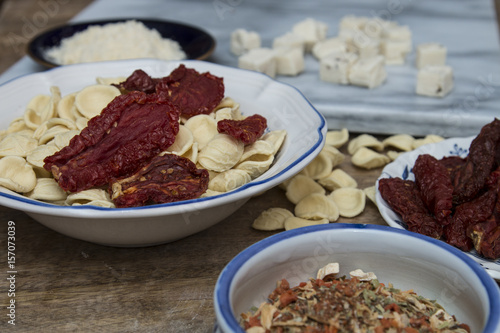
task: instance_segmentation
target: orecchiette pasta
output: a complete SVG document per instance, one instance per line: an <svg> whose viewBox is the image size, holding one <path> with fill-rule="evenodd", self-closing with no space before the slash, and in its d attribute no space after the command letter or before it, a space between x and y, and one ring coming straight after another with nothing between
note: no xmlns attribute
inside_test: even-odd
<svg viewBox="0 0 500 333"><path fill-rule="evenodd" d="M362 168L369 169L380 167L390 162L390 158L385 155L376 152L368 148L362 147L353 155L351 160L353 164L357 166Z"/></svg>
<svg viewBox="0 0 500 333"><path fill-rule="evenodd" d="M244 148L244 144L240 141L226 134L217 134L200 152L198 156L198 162L206 169L218 172L227 171L237 164L243 154Z"/></svg>
<svg viewBox="0 0 500 333"><path fill-rule="evenodd" d="M325 189L311 178L304 175L299 174L294 177L290 181L287 186L286 192L286 196L290 202L296 204L305 197L313 193L319 193L323 194L326 192Z"/></svg>
<svg viewBox="0 0 500 333"><path fill-rule="evenodd" d="M307 226L323 224L328 224L329 220L328 219L312 220L305 219L293 216L286 219L284 223L285 230L290 230Z"/></svg>
<svg viewBox="0 0 500 333"><path fill-rule="evenodd" d="M100 114L103 108L110 103L113 99L121 94L120 90L114 86L108 85L102 85L101 84L89 86L84 88L76 94L74 103L76 107L80 114L89 119L95 116Z"/></svg>
<svg viewBox="0 0 500 333"><path fill-rule="evenodd" d="M21 193L26 193L34 189L37 182L36 175L32 167L27 163L25 159L19 156L7 156L0 159L0 186L2 186L13 191Z"/></svg>
<svg viewBox="0 0 500 333"><path fill-rule="evenodd" d="M413 145L415 140L414 137L411 136L407 134L397 134L399 135L394 135L389 137L384 140L383 141L384 147L393 147L403 151L410 151L413 149Z"/></svg>
<svg viewBox="0 0 500 333"><path fill-rule="evenodd" d="M220 173L210 180L208 188L214 191L221 192L226 192L231 191L251 181L250 175L246 172L242 170L235 169L231 169Z"/></svg>
<svg viewBox="0 0 500 333"><path fill-rule="evenodd" d="M59 186L56 181L52 178L39 178L33 190L27 193L26 196L32 199L46 201L61 201L67 199L67 194Z"/></svg>
<svg viewBox="0 0 500 333"><path fill-rule="evenodd" d="M368 134L363 134L351 140L348 145L348 153L352 155L356 153L360 148L365 147L374 149L378 151L382 151L384 148L384 144L377 139L373 136Z"/></svg>
<svg viewBox="0 0 500 333"><path fill-rule="evenodd" d="M284 224L286 219L295 215L287 209L278 207L274 207L266 210L261 213L254 221L252 225L253 229L270 231L275 230L284 229Z"/></svg>
<svg viewBox="0 0 500 333"><path fill-rule="evenodd" d="M325 194L319 193L312 193L299 201L295 207L295 216L306 219L311 220L317 220L326 219L331 222L336 221L339 217L339 209L334 201L328 198Z"/></svg>
<svg viewBox="0 0 500 333"><path fill-rule="evenodd" d="M196 115L196 116L189 118L184 124L185 127L190 130L193 135L194 141L198 143L199 150L202 150L218 133L216 120L212 117L208 115Z"/></svg>
<svg viewBox="0 0 500 333"><path fill-rule="evenodd" d="M347 217L354 217L362 213L364 209L366 200L365 194L362 190L354 188L341 188L332 192L329 196L337 205L340 216Z"/></svg>
<svg viewBox="0 0 500 333"><path fill-rule="evenodd" d="M338 131L328 131L326 135L325 144L333 147L338 148L342 147L349 139L349 134L348 129L344 128Z"/></svg>
<svg viewBox="0 0 500 333"><path fill-rule="evenodd" d="M25 157L31 152L38 146L38 142L36 139L28 137L24 135L15 133L11 133L6 136L0 143L0 157L12 156L16 156Z"/></svg>
<svg viewBox="0 0 500 333"><path fill-rule="evenodd" d="M357 181L351 176L341 169L335 169L326 177L318 180L319 183L327 189L331 191L340 188L346 187L357 188Z"/></svg>

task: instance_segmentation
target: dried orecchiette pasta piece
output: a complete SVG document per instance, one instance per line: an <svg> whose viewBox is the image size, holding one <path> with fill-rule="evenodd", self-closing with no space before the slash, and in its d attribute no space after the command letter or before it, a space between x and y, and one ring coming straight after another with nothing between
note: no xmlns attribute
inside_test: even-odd
<svg viewBox="0 0 500 333"><path fill-rule="evenodd" d="M57 114L59 118L74 120L75 118L75 110L74 112L75 104L75 99L76 93L72 93L64 96L61 99L58 103L56 107Z"/></svg>
<svg viewBox="0 0 500 333"><path fill-rule="evenodd" d="M33 190L37 182L36 175L31 165L30 166L23 157L15 156L7 156L0 159L0 185L6 188L19 193L25 193Z"/></svg>
<svg viewBox="0 0 500 333"><path fill-rule="evenodd" d="M384 144L376 138L374 136L367 134L362 134L357 137L353 139L349 142L348 147L347 149L349 154L355 154L361 147L365 147L374 149L378 151L382 151L384 148Z"/></svg>
<svg viewBox="0 0 500 333"><path fill-rule="evenodd" d="M55 135L53 140L54 144L57 148L61 149L69 145L70 140L76 135L80 133L80 131L78 130L70 130L68 131L62 132Z"/></svg>
<svg viewBox="0 0 500 333"><path fill-rule="evenodd" d="M179 125L179 131L174 142L166 151L178 155L182 155L188 151L191 147L193 145L194 139L193 135L190 129L187 128L183 125Z"/></svg>
<svg viewBox="0 0 500 333"><path fill-rule="evenodd" d="M302 173L316 180L326 177L331 172L333 168L333 164L330 155L324 151L320 151L320 152L302 171Z"/></svg>
<svg viewBox="0 0 500 333"><path fill-rule="evenodd" d="M383 140L383 143L386 148L389 147L393 147L403 151L411 151L413 148L413 144L415 140L411 135L405 134L398 134L389 137Z"/></svg>
<svg viewBox="0 0 500 333"><path fill-rule="evenodd" d="M34 189L26 194L26 196L32 199L46 201L58 201L65 200L67 196L66 192L63 190L61 188L56 181L52 178L39 178Z"/></svg>
<svg viewBox="0 0 500 333"><path fill-rule="evenodd" d="M279 207L272 207L260 213L260 214L254 221L252 225L253 228L259 230L270 231L284 229L284 223L287 218L295 216L287 209Z"/></svg>
<svg viewBox="0 0 500 333"><path fill-rule="evenodd" d="M240 141L226 134L218 134L199 152L198 159L198 163L202 165L206 169L218 172L222 172L231 169L240 160L244 150L244 144Z"/></svg>
<svg viewBox="0 0 500 333"><path fill-rule="evenodd" d="M184 126L189 129L192 133L194 137L194 141L198 142L198 146L201 151L218 133L217 124L214 118L208 115L197 115L190 118L185 122Z"/></svg>
<svg viewBox="0 0 500 333"><path fill-rule="evenodd" d="M274 151L274 149L271 145L271 144L265 141L261 140L258 140L253 143L245 146L244 151L240 160L240 162L242 162L249 159L252 159L253 156L258 155L273 155Z"/></svg>
<svg viewBox="0 0 500 333"><path fill-rule="evenodd" d="M198 143L196 142L194 142L188 151L185 152L182 156L189 159L194 163L196 164L198 161L198 154L199 152L198 147Z"/></svg>
<svg viewBox="0 0 500 333"><path fill-rule="evenodd" d="M309 220L293 216L286 219L284 223L285 230L290 230L303 227L322 224L327 224L329 223L328 219L314 220Z"/></svg>
<svg viewBox="0 0 500 333"><path fill-rule="evenodd" d="M345 159L345 155L336 148L332 146L326 145L322 148L322 152L324 153L331 159L332 163L332 168L333 168L341 164Z"/></svg>
<svg viewBox="0 0 500 333"><path fill-rule="evenodd" d="M231 108L227 107L226 107L215 111L215 121L218 122L222 120L226 120L227 119L232 120L233 118L233 113Z"/></svg>
<svg viewBox="0 0 500 333"><path fill-rule="evenodd" d="M352 218L362 213L365 207L366 200L366 196L363 190L354 188L341 188L336 190L329 194L329 198L335 202L339 210L340 216Z"/></svg>
<svg viewBox="0 0 500 333"><path fill-rule="evenodd" d="M114 206L107 191L100 189L91 189L73 193L69 194L65 200L65 204L69 206L76 205L93 205L105 207L114 207Z"/></svg>
<svg viewBox="0 0 500 333"><path fill-rule="evenodd" d="M107 85L118 84L123 82L128 78L126 77L121 76L119 77L96 77L96 83L102 85Z"/></svg>
<svg viewBox="0 0 500 333"><path fill-rule="evenodd" d="M39 140L47 131L54 127L65 127L67 131L68 130L72 130L77 129L77 127L74 121L69 119L57 118L51 118L40 125L35 131L32 137Z"/></svg>
<svg viewBox="0 0 500 333"><path fill-rule="evenodd" d="M226 192L221 192L215 191L208 189L201 195L200 194L200 198L216 196L222 194Z"/></svg>
<svg viewBox="0 0 500 333"><path fill-rule="evenodd" d="M376 198L376 186L371 186L369 187L363 189L363 190L367 198L371 201L376 205L377 205Z"/></svg>
<svg viewBox="0 0 500 333"><path fill-rule="evenodd" d="M209 181L208 188L214 191L221 192L226 192L231 191L251 181L251 178L249 174L242 170L235 169L231 169L224 172L220 173Z"/></svg>
<svg viewBox="0 0 500 333"><path fill-rule="evenodd" d="M21 134L16 133L9 134L0 141L0 157L11 156L16 156L25 157L38 146L38 141L35 139L27 137Z"/></svg>
<svg viewBox="0 0 500 333"><path fill-rule="evenodd" d="M366 147L361 147L352 157L351 162L355 165L362 168L369 169L377 168L385 165L391 161L390 158L385 155L376 152Z"/></svg>
<svg viewBox="0 0 500 333"><path fill-rule="evenodd" d="M121 94L120 90L113 86L96 84L98 85L94 85L88 86L84 88L76 94L75 99L75 105L79 112L85 117L89 119L100 114L101 112L113 99Z"/></svg>
<svg viewBox="0 0 500 333"><path fill-rule="evenodd" d="M340 188L346 187L357 188L357 181L351 176L341 169L335 169L326 177L319 180L317 182L327 189L331 191Z"/></svg>
<svg viewBox="0 0 500 333"><path fill-rule="evenodd" d="M339 273L340 271L339 263L335 263L337 262L333 263L330 263L318 270L317 274L316 279L324 279L325 277L330 275L331 276Z"/></svg>
<svg viewBox="0 0 500 333"><path fill-rule="evenodd" d="M27 130L31 131L32 134L33 132L34 131L27 126L23 117L19 117L17 118L16 118L10 123L8 129L7 127L6 133L17 133L22 131Z"/></svg>
<svg viewBox="0 0 500 333"><path fill-rule="evenodd" d="M51 145L40 145L30 152L26 157L27 162L36 167L43 168L44 162L43 160L48 156L50 156L57 152L59 149L58 147Z"/></svg>
<svg viewBox="0 0 500 333"><path fill-rule="evenodd" d="M298 174L291 179L287 186L286 192L286 196L289 201L296 204L302 199L312 193L319 193L323 194L327 192L323 187L311 178L304 175Z"/></svg>
<svg viewBox="0 0 500 333"><path fill-rule="evenodd" d="M77 127L77 129L81 131L82 130L86 127L87 127L88 119L80 116L75 119L75 123Z"/></svg>
<svg viewBox="0 0 500 333"><path fill-rule="evenodd" d="M328 145L338 148L342 147L349 139L349 133L347 129L343 127L343 129L336 131L329 131L326 133L325 144Z"/></svg>
<svg viewBox="0 0 500 333"><path fill-rule="evenodd" d="M273 155L277 153L281 147L285 139L287 134L287 130L274 130L264 134L261 139L262 140L267 142L270 143L273 148L274 148Z"/></svg>
<svg viewBox="0 0 500 333"><path fill-rule="evenodd" d="M227 107L233 109L239 109L239 103L238 103L233 99L231 97L225 96L221 101L214 109L216 111Z"/></svg>
<svg viewBox="0 0 500 333"><path fill-rule="evenodd" d="M324 194L320 193L312 193L299 201L295 207L295 215L298 217L310 220L317 220L326 219L331 222L336 221L339 217L339 209L333 200L332 200Z"/></svg>
<svg viewBox="0 0 500 333"><path fill-rule="evenodd" d="M43 134L40 138L38 142L40 145L45 144L49 142L55 138L58 135L68 132L69 130L67 127L58 125L59 126L56 126L52 127L45 132Z"/></svg>
<svg viewBox="0 0 500 333"><path fill-rule="evenodd" d="M444 138L438 135L430 134L421 139L416 139L413 141L412 148L415 149L425 144L434 143L436 143L444 140Z"/></svg>
<svg viewBox="0 0 500 333"><path fill-rule="evenodd" d="M268 170L272 164L274 160L274 155L268 155L258 154L254 155L240 163L235 166L234 168L245 172L250 175L251 178L254 179L258 177Z"/></svg>
<svg viewBox="0 0 500 333"><path fill-rule="evenodd" d="M56 114L56 108L61 98L60 91L58 87L53 86L50 88L51 94L48 100L46 99L45 95L40 95L32 99L28 105L26 110L24 114L24 119L28 127L34 130L41 124L47 120L53 118Z"/></svg>
<svg viewBox="0 0 500 333"><path fill-rule="evenodd" d="M386 153L386 154L392 161L396 160L399 156L403 154L404 152L397 151L393 150L388 150Z"/></svg>
<svg viewBox="0 0 500 333"><path fill-rule="evenodd" d="M50 95L40 94L39 94L31 98L26 107L26 109L30 109L34 111L35 113L40 114L45 107L49 104L51 97Z"/></svg>

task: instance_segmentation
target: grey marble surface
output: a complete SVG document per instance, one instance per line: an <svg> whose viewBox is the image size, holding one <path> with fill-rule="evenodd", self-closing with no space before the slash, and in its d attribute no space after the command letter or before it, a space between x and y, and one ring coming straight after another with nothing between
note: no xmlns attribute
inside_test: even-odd
<svg viewBox="0 0 500 333"><path fill-rule="evenodd" d="M361 87L337 85L319 81L319 62L311 55L306 56L306 71L297 77L278 76L277 80L297 87L326 118L330 129L345 127L352 131L389 134L406 133L421 136L432 133L448 137L475 135L483 125L500 115L500 51L494 4L491 0L346 0L314 1L292 0L286 1L270 0L212 0L204 1L166 0L97 0L77 16L73 21L86 21L96 19L132 17L165 19L199 26L213 35L217 41L216 50L208 61L237 67L237 58L229 52L229 38L232 31L239 28L256 31L261 35L263 46L271 46L273 38L290 31L294 24L308 17L325 22L329 25L328 37L337 36L339 20L346 15L378 17L395 21L402 25L408 25L413 33L413 46L425 42L439 42L448 48L448 64L454 68L455 87L449 95L442 99L417 96L415 90L417 70L414 65L415 53L409 55L404 66L387 66L388 78L383 86L370 90ZM0 77L0 84L19 75L45 70L30 59L25 57Z"/></svg>

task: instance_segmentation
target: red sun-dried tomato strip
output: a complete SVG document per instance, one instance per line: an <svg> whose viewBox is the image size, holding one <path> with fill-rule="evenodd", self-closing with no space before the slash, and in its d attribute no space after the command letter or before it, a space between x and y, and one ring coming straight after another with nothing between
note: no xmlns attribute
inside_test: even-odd
<svg viewBox="0 0 500 333"><path fill-rule="evenodd" d="M98 186L106 185L111 178L128 176L136 171L153 157L169 147L175 140L179 127L179 113L176 107L166 100L155 94L147 95L141 92L133 92L126 95L118 96L104 108L100 115L91 119L85 129L71 140L68 146L44 160L44 168L52 173L62 189L66 191L76 192Z"/></svg>
<svg viewBox="0 0 500 333"><path fill-rule="evenodd" d="M236 120L226 119L222 120L217 123L218 132L221 133L227 134L241 141L245 144L251 144L261 137L267 127L267 122L266 118L260 115L256 114L246 118L242 120Z"/></svg>
<svg viewBox="0 0 500 333"><path fill-rule="evenodd" d="M193 69L187 68L181 64L178 68L172 71L170 75L159 80L156 86L157 93L167 93L172 103L178 107L182 115L188 117L200 114L208 114L213 111L216 106L220 103L224 96L224 87L223 78L218 77L206 72L201 74Z"/></svg>
<svg viewBox="0 0 500 333"><path fill-rule="evenodd" d="M174 154L166 154L162 156L157 156L152 159L150 163L128 178L111 181L109 189L111 196L116 207L131 207L172 202L197 198L207 190L209 178L208 171L204 169L198 169L194 163L188 159Z"/></svg>
<svg viewBox="0 0 500 333"><path fill-rule="evenodd" d="M118 84L113 85L119 88L122 92L137 91L141 91L150 94L156 92L156 85L159 80L151 77L146 73L142 70L138 69L133 72L126 80Z"/></svg>
<svg viewBox="0 0 500 333"><path fill-rule="evenodd" d="M439 239L442 235L442 227L430 213L426 207L422 199L419 191L415 183L409 180L403 180L400 178L385 178L379 180L379 190L383 199L387 202L392 209L401 216L402 220L406 223L409 231L415 232Z"/></svg>
<svg viewBox="0 0 500 333"><path fill-rule="evenodd" d="M448 224L450 221L449 217L452 212L453 204L453 188L448 171L444 165L439 162L436 158L428 154L423 154L418 156L413 168L413 172L415 175L415 181L425 205L434 215L439 222L444 225Z"/></svg>
<svg viewBox="0 0 500 333"><path fill-rule="evenodd" d="M473 140L470 146L469 153L466 159L466 163L457 171L453 184L454 186L454 204L457 205L471 200L477 196L483 188L486 180L495 167L495 157L500 138L500 120L496 119L494 121L484 126L477 137Z"/></svg>

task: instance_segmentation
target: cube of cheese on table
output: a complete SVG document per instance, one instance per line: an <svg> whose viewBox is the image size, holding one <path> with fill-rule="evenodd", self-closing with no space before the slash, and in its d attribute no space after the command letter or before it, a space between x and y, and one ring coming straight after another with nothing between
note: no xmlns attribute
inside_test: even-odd
<svg viewBox="0 0 500 333"><path fill-rule="evenodd" d="M293 33L298 35L304 38L305 44L305 51L310 52L316 42L320 41L325 39L327 34L328 29L328 25L326 23L315 20L311 18L308 18L294 25L292 29Z"/></svg>
<svg viewBox="0 0 500 333"><path fill-rule="evenodd" d="M416 93L419 95L434 97L443 97L449 93L453 88L454 84L453 75L453 69L449 66L443 65L437 66L427 66L423 68L418 71L417 78Z"/></svg>
<svg viewBox="0 0 500 333"><path fill-rule="evenodd" d="M411 41L401 41L383 40L380 47L381 53L385 58L386 64L391 65L400 65L405 63L408 53L410 53L412 48Z"/></svg>
<svg viewBox="0 0 500 333"><path fill-rule="evenodd" d="M276 51L272 49L268 48L255 48L257 49L252 49L238 58L238 67L244 69L252 70L266 74L272 77L275 77L277 70Z"/></svg>
<svg viewBox="0 0 500 333"><path fill-rule="evenodd" d="M320 79L323 81L347 85L349 84L349 73L352 66L358 59L358 55L354 53L342 52L338 52L327 55L320 60Z"/></svg>
<svg viewBox="0 0 500 333"><path fill-rule="evenodd" d="M416 67L419 69L429 65L445 65L446 63L447 49L439 43L424 43L417 46L416 55Z"/></svg>
<svg viewBox="0 0 500 333"><path fill-rule="evenodd" d="M252 31L248 31L244 29L237 29L231 33L230 46L231 52L235 55L239 56L247 52L252 49L261 47L261 39L259 34Z"/></svg>
<svg viewBox="0 0 500 333"><path fill-rule="evenodd" d="M273 43L272 45L274 49L281 48L298 48L302 50L304 52L305 45L305 41L303 37L294 33L290 32L288 32L283 35L274 38Z"/></svg>
<svg viewBox="0 0 500 333"><path fill-rule="evenodd" d="M387 78L387 73L385 67L384 57L380 55L370 58L360 59L353 64L350 69L349 75L349 79L350 83L354 85L366 87L370 89L380 86Z"/></svg>
<svg viewBox="0 0 500 333"><path fill-rule="evenodd" d="M284 48L275 48L276 69L276 73L279 75L295 76L303 72L305 67L304 54L302 49L295 47L289 48L284 47Z"/></svg>
<svg viewBox="0 0 500 333"><path fill-rule="evenodd" d="M343 52L347 52L347 46L344 40L338 37L334 37L332 38L326 39L318 42L314 45L312 49L312 53L315 58L319 60L328 55L334 53Z"/></svg>

